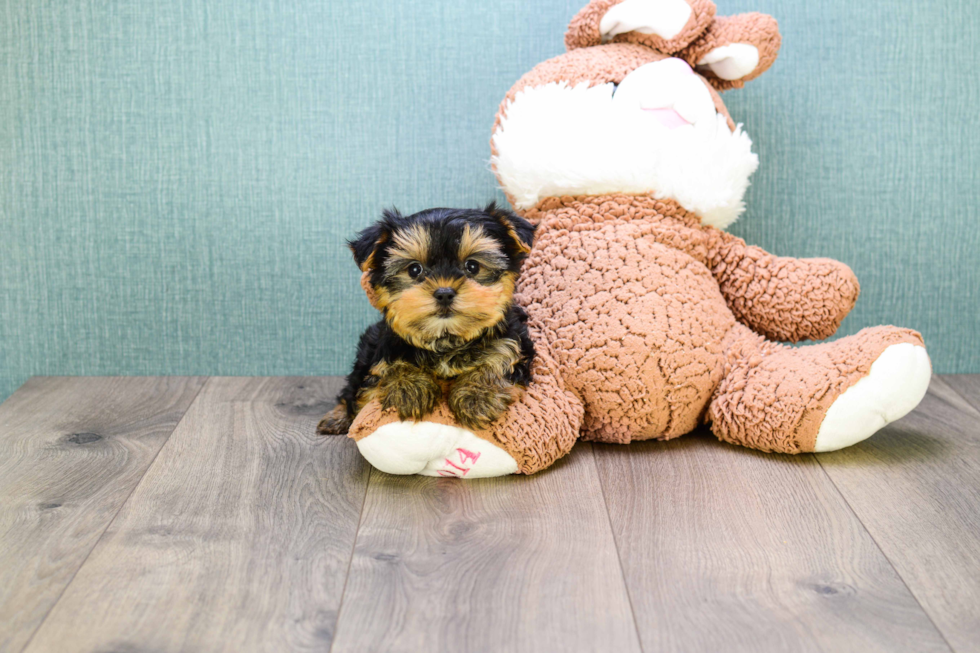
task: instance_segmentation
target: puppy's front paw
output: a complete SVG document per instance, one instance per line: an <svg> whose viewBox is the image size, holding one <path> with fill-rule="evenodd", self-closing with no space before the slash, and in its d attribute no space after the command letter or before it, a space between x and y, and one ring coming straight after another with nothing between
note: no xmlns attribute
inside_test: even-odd
<svg viewBox="0 0 980 653"><path fill-rule="evenodd" d="M386 370L378 386L379 398L383 409L393 408L397 410L400 419L418 421L433 411L441 395L441 389L436 380L432 375L406 364L394 364Z"/></svg>
<svg viewBox="0 0 980 653"><path fill-rule="evenodd" d="M338 405L323 417L317 425L317 433L323 435L346 435L353 420L348 416L345 402L341 401Z"/></svg>
<svg viewBox="0 0 980 653"><path fill-rule="evenodd" d="M516 387L505 382L489 383L481 379L467 379L461 376L451 387L448 399L449 408L462 426L477 430L485 428L500 417L515 400Z"/></svg>

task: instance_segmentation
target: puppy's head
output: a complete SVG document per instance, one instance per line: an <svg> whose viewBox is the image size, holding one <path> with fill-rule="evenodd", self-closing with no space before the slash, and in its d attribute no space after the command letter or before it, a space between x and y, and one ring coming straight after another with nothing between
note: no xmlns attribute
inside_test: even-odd
<svg viewBox="0 0 980 653"><path fill-rule="evenodd" d="M492 203L482 210L450 209L431 209L405 217L394 211L385 211L381 220L361 233L349 243L357 263L368 279L377 307L384 313L386 321L399 336L415 346L432 350L444 350L475 339L485 329L501 322L512 302L515 282L533 239L534 225Z"/></svg>

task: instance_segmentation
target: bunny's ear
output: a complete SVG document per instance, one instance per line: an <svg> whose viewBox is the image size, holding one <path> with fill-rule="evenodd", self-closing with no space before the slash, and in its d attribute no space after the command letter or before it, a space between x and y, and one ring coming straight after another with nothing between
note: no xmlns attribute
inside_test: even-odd
<svg viewBox="0 0 980 653"><path fill-rule="evenodd" d="M671 54L685 47L701 34L715 15L715 4L710 0L593 0L571 20L565 36L567 50L610 42L631 42L645 45L665 54Z"/></svg>
<svg viewBox="0 0 980 653"><path fill-rule="evenodd" d="M744 83L756 78L768 69L776 59L781 42L777 21L770 16L758 12L728 17L716 17L705 32L678 55L687 61L719 91L742 87Z"/></svg>

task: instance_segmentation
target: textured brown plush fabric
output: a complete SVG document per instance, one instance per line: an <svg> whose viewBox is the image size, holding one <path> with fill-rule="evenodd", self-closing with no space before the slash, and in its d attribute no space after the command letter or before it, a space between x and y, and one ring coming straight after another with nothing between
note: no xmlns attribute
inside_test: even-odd
<svg viewBox="0 0 980 653"><path fill-rule="evenodd" d="M780 341L797 342L808 339L821 340L834 334L845 316L853 308L859 293L859 286L856 278L847 266L837 261L825 258L801 259L774 256L757 247L746 245L743 240L713 229L709 236L710 248L707 261L734 316L740 321L766 337Z"/></svg>
<svg viewBox="0 0 980 653"><path fill-rule="evenodd" d="M824 259L805 260L774 257L714 228L700 226L698 218L671 201L626 195L550 198L526 213L540 228L519 285L518 300L528 311L538 352L533 383L504 419L476 435L499 445L516 459L522 474L543 469L569 450L578 438L615 443L678 437L709 419L713 430L722 440L768 451L793 453L812 451L820 421L834 399L867 373L875 359L890 344L922 341L913 331L881 326L832 343L795 348L771 342L739 322L729 306L734 303L764 331L800 335L832 333L857 296L857 284L845 265ZM398 417L370 406L357 418L351 434L357 440ZM762 268L762 260L777 269L790 264L794 275L762 275L766 282L753 283L751 273ZM739 302L742 294L726 295L726 287L738 293L744 287L753 287L751 302ZM455 424L443 405L430 421ZM800 274L807 280L805 293L795 283ZM728 282L742 271L745 283Z"/></svg>
<svg viewBox="0 0 980 653"><path fill-rule="evenodd" d="M721 440L762 450L789 453L812 451L821 422L835 399L869 373L872 364L888 346L905 342L922 345L919 333L894 327L875 327L831 343L795 348L775 342L825 338L833 334L858 297L859 285L847 265L827 259L798 259L774 256L720 230L702 225L700 218L673 201L646 194L615 194L598 196L548 197L522 214L538 226L535 241L518 283L516 299L526 309L537 352L532 385L499 422L475 434L510 452L525 475L545 468L570 450L577 439L619 443L678 437L707 422ZM736 87L767 69L778 53L779 35L774 19L757 13L718 19L709 0L692 0L693 15L682 35L670 43L656 43L646 35L625 34L614 43L599 45L598 23L614 0L594 0L573 20L566 38L569 52L538 65L516 83L502 103L493 129L498 130L509 103L523 89L555 82L592 85L619 82L634 69L676 52L694 66L711 48L737 42L755 44L761 54L758 68L741 80L726 82L699 74L733 131L735 127L716 90ZM354 421L350 436L360 440L398 416L370 403ZM456 424L444 404L428 420L445 424Z"/></svg>
<svg viewBox="0 0 980 653"><path fill-rule="evenodd" d="M705 32L685 49L679 52L677 56L684 59L693 67L707 54L715 48L736 43L744 43L754 45L759 51L759 63L751 73L737 80L724 80L717 77L707 70L698 71L719 91L743 87L745 82L753 80L766 71L776 59L781 43L781 38L776 20L770 16L759 13L748 13L729 17L716 17Z"/></svg>
<svg viewBox="0 0 980 653"><path fill-rule="evenodd" d="M654 34L643 34L636 31L618 35L610 41L615 43L624 42L640 44L666 54L674 54L692 42L711 23L716 11L714 3L709 0L687 0L692 9L690 18L679 34L668 40ZM565 36L565 44L568 51L601 44L600 23L606 12L615 5L619 4L624 0L593 0L572 19Z"/></svg>
<svg viewBox="0 0 980 653"><path fill-rule="evenodd" d="M657 35L632 32L617 35L609 43L634 43L667 55L675 55L685 60L693 67L709 52L718 47L735 43L753 44L759 51L759 63L753 72L738 80L722 80L708 71L701 71L706 80L719 91L743 87L745 82L753 80L766 71L776 59L781 43L777 22L769 15L758 13L749 13L733 16L716 16L716 8L712 0L687 0L692 9L692 14L682 31L672 39L666 40ZM600 23L606 12L624 0L593 0L572 19L565 36L566 49L570 51L601 44Z"/></svg>
<svg viewBox="0 0 980 653"><path fill-rule="evenodd" d="M920 335L911 330L888 326L867 328L850 337L831 342L799 348L792 348L767 341L743 325L736 325L726 341L726 366L723 380L711 405L709 415L712 430L721 440L765 451L796 453L813 451L820 425L830 406L843 392L869 373L871 365L888 346L901 343L924 344Z"/></svg>

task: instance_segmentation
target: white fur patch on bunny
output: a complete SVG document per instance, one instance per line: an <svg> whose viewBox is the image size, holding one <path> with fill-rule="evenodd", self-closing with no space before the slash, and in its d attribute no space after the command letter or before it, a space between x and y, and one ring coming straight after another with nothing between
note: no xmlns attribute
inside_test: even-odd
<svg viewBox="0 0 980 653"><path fill-rule="evenodd" d="M701 217L703 224L725 229L744 211L743 197L759 159L751 150L751 141L739 126L731 132L725 117L715 112L711 98L701 81L679 60L671 59L644 65L625 78L614 96L614 84L570 86L562 82L522 90L509 102L493 139L496 152L492 162L505 191L513 198L517 209L528 209L546 197L568 195L597 195L615 193L650 193L659 198L670 198Z"/></svg>
<svg viewBox="0 0 980 653"><path fill-rule="evenodd" d="M375 468L387 473L403 475L412 474L473 479L515 474L518 470L517 461L501 448L485 440L478 438L469 431L460 427L424 421L418 422L403 421L386 424L356 443L360 452Z"/></svg>

